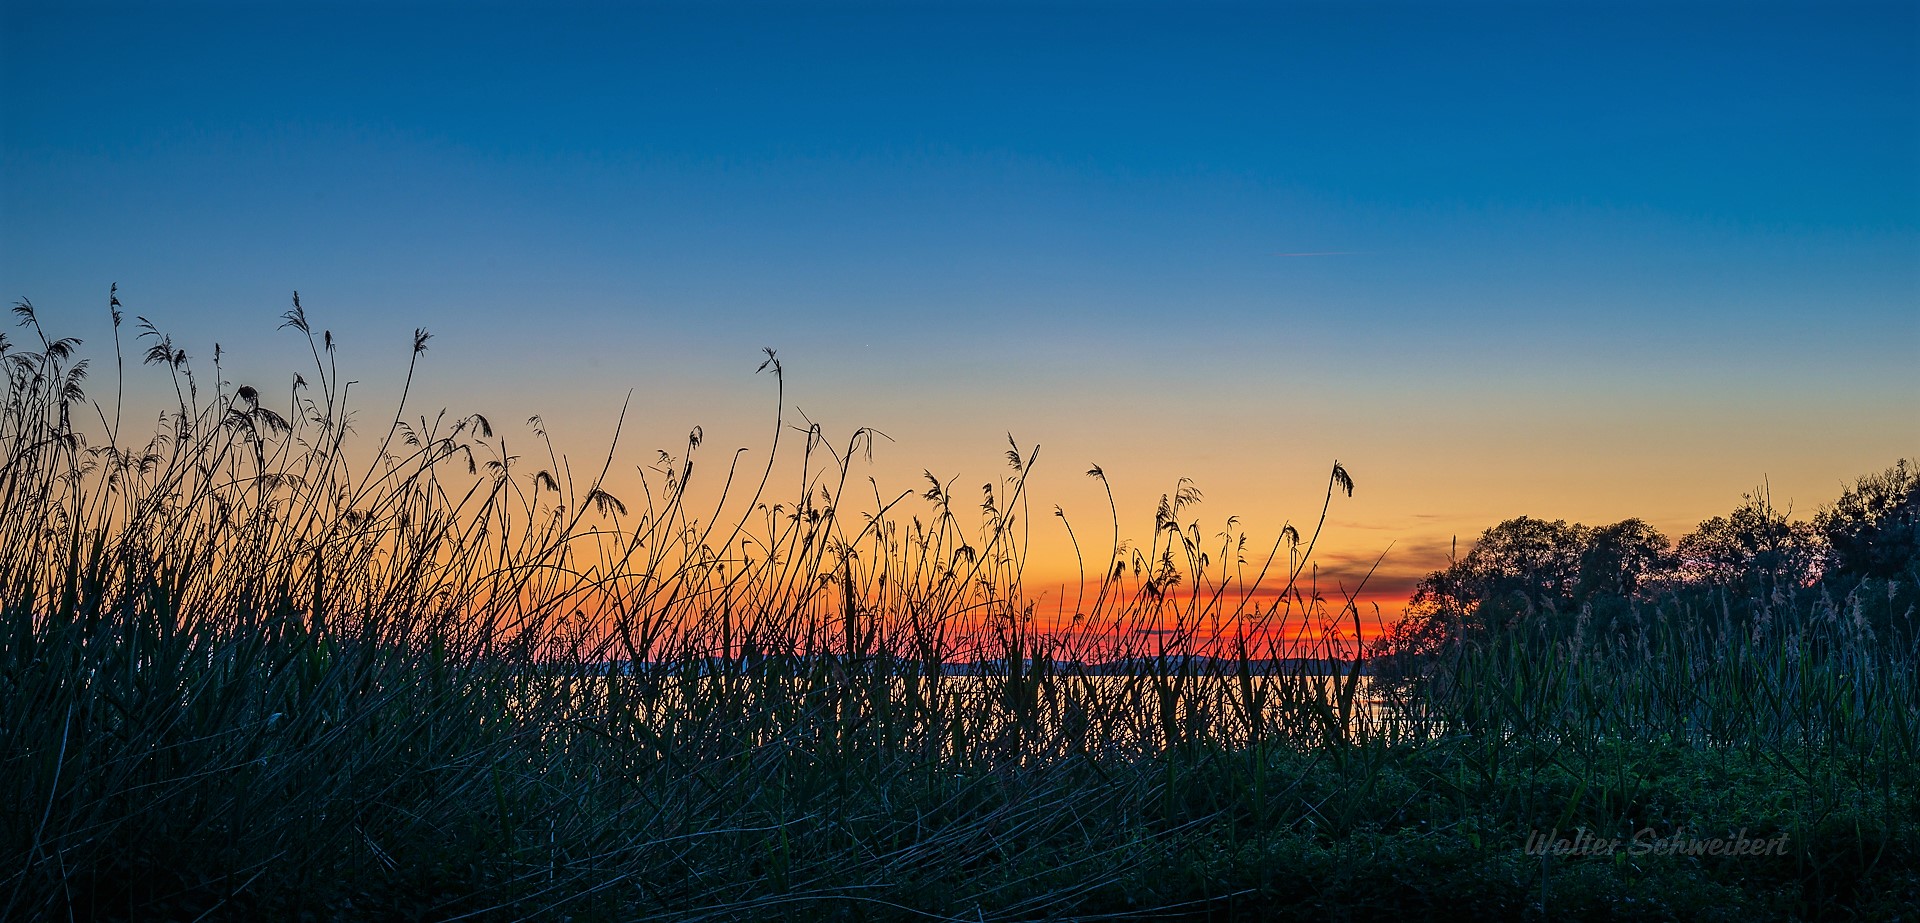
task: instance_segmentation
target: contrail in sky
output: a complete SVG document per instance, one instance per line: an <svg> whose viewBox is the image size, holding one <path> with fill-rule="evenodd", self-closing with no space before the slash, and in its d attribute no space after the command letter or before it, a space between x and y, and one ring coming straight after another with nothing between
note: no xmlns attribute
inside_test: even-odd
<svg viewBox="0 0 1920 923"><path fill-rule="evenodd" d="M1304 257L1317 257L1347 255L1353 255L1358 251L1313 251L1311 252L1282 252L1271 254L1276 256L1293 258Z"/></svg>

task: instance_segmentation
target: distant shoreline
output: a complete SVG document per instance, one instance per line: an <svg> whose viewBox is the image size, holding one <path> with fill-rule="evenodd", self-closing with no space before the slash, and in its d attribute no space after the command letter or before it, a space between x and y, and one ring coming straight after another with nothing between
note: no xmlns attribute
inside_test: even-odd
<svg viewBox="0 0 1920 923"><path fill-rule="evenodd" d="M1173 658L1145 657L1093 662L1073 661L1052 661L1045 664L1047 672L1054 675L1081 676L1233 676L1241 674L1241 660L1196 656ZM656 661L640 663L637 671L632 661L614 661L590 666L600 672L617 672L623 675L658 671L669 672L689 666L697 666L703 675L717 672L723 667L754 670L768 663L783 663L795 666L808 666L817 663L841 665L849 662L837 656L790 657L776 656L750 660L707 658L696 661ZM1255 658L1245 662L1248 674L1262 676L1351 676L1356 662L1349 658ZM1007 661L998 659L942 663L942 676L1003 676L1008 674ZM919 675L922 661L896 658L891 660L894 675ZM852 662L864 672L887 657L854 657ZM1363 661L1359 663L1359 675L1374 675L1374 667ZM1029 657L1021 662L1025 671L1032 671L1037 662Z"/></svg>

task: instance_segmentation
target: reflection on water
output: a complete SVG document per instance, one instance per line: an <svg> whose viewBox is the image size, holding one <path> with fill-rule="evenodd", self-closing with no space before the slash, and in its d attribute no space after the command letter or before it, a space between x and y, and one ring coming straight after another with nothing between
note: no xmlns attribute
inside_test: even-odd
<svg viewBox="0 0 1920 923"><path fill-rule="evenodd" d="M919 748L1024 760L1075 754L1156 752L1174 743L1242 747L1260 739L1312 745L1369 740L1396 742L1429 738L1434 724L1369 675L1099 675L1049 674L1037 676L948 675L879 677L848 673L827 663L806 673L685 670L576 678L534 685L526 694L536 697L564 696L589 721L594 714L634 716L662 741L768 745Z"/></svg>

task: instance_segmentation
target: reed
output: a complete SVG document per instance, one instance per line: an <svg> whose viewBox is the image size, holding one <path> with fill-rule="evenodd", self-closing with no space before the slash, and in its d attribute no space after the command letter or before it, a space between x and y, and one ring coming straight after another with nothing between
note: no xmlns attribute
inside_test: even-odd
<svg viewBox="0 0 1920 923"><path fill-rule="evenodd" d="M1004 476L965 501L929 473L926 487L886 496L856 476L872 432L833 442L817 426L788 427L781 362L765 355L776 412L764 468L726 467L722 496L694 509L699 431L645 469L640 495L616 496L611 449L591 478L578 478L535 419L529 448L510 444L484 415L411 417L407 394L429 338L419 330L398 407L359 443L332 335L310 324L297 298L282 320L312 357L279 404L254 387L198 378L187 354L144 318L124 345L122 306L112 298L116 394L124 394L128 345L174 404L151 433L126 434L119 405L92 401L79 342L47 336L32 306L17 306L27 344L0 341L8 392L0 417L0 761L0 918L384 918L1069 919L1145 913L1265 917L1391 900L1398 909L1513 909L1556 900L1518 850L1528 825L1669 820L1711 808L1702 789L1661 790L1648 765L1746 766L1748 790L1828 794L1822 810L1777 806L1756 824L1812 844L1784 866L1716 866L1589 881L1598 901L1659 881L1761 908L1816 914L1843 880L1843 906L1871 906L1890 868L1913 867L1914 631L1870 630L1867 596L1783 596L1738 625L1694 602L1647 609L1637 631L1600 636L1532 631L1455 647L1374 702L1354 602L1310 592L1312 552L1332 503L1355 485L1336 462L1317 524L1253 553L1233 523L1211 543L1192 514L1201 494L1184 481L1159 504L1147 542L1125 541L1115 506L1069 624L1049 625L1022 583L1038 450L1010 442ZM801 475L783 494L774 480L789 453Z"/></svg>

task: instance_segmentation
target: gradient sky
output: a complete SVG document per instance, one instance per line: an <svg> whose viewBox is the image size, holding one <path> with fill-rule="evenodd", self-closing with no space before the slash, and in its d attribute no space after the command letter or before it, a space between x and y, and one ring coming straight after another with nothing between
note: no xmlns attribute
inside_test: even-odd
<svg viewBox="0 0 1920 923"><path fill-rule="evenodd" d="M1040 510L1062 503L1085 537L1106 522L1105 498L1082 473L1097 462L1112 476L1130 536L1148 538L1154 500L1186 475L1205 490L1204 531L1237 514L1260 541L1317 514L1333 458L1352 471L1359 490L1336 503L1324 562L1350 583L1355 562L1393 546L1377 590L1389 607L1450 545L1516 514L1600 523L1640 515L1676 536L1766 481L1776 501L1806 515L1856 477L1920 448L1920 4L797 4L519 8L460 4L46 4L8 0L0 5L0 294L32 299L52 327L105 343L107 285L200 356L223 344L231 379L282 394L305 348L275 327L295 288L377 407L394 390L415 325L435 332L417 404L517 421L540 412L574 454L602 447L630 387L629 463L703 425L712 445L765 449L774 402L758 349L779 349L792 405L840 436L863 424L885 431L876 476L903 491L928 467L965 490L1000 475L1007 434L1044 448L1032 485ZM1052 519L1036 524L1036 583L1071 573Z"/></svg>

